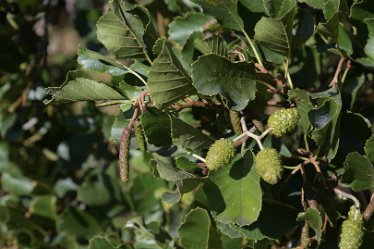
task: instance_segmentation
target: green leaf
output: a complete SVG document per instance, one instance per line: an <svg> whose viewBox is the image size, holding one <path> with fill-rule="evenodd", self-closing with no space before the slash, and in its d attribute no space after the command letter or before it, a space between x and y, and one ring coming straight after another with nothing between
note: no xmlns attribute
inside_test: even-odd
<svg viewBox="0 0 374 249"><path fill-rule="evenodd" d="M340 145L339 150L341 154L345 155L351 152L357 151L358 152L363 152L363 148L365 143L367 139L369 139L372 134L371 129L371 124L369 120L368 120L362 115L358 113L354 113L347 111L346 113L342 112L341 120L340 139Z"/></svg>
<svg viewBox="0 0 374 249"><path fill-rule="evenodd" d="M260 178L255 169L253 154L251 151L246 151L243 156L239 155L228 165L214 172L210 172L208 180L204 185L204 190L207 195L209 208L213 211L217 211L217 220L224 223L234 223L240 226L248 225L256 221L261 211L262 197L262 193L260 185Z"/></svg>
<svg viewBox="0 0 374 249"><path fill-rule="evenodd" d="M272 18L281 18L285 16L290 10L294 9L296 5L296 1L294 0L263 0L263 3L265 11L268 16Z"/></svg>
<svg viewBox="0 0 374 249"><path fill-rule="evenodd" d="M367 56L371 58L372 59L374 59L374 18L369 18L364 20L363 20L366 24L368 28L369 33L369 37L366 44L364 49Z"/></svg>
<svg viewBox="0 0 374 249"><path fill-rule="evenodd" d="M171 145L172 140L171 139L171 126L170 119L169 115L155 108L147 108L147 112L141 115L140 120L146 136L148 143L153 144L156 146L166 146Z"/></svg>
<svg viewBox="0 0 374 249"><path fill-rule="evenodd" d="M324 5L324 0L298 0L298 2L300 2L305 3L314 8L319 9L323 9Z"/></svg>
<svg viewBox="0 0 374 249"><path fill-rule="evenodd" d="M85 78L83 78L88 76L83 73L78 71L72 71L68 73L66 81L59 87L51 87L46 90L52 95L51 99L43 100L44 104L48 104L54 102L84 101L103 100L122 100L126 98L115 90L109 85Z"/></svg>
<svg viewBox="0 0 374 249"><path fill-rule="evenodd" d="M317 27L317 31L328 45L329 44L336 42L339 36L339 13L335 13L333 16L324 23L319 23Z"/></svg>
<svg viewBox="0 0 374 249"><path fill-rule="evenodd" d="M315 100L318 102L319 100L319 107L308 112L308 116L311 123L314 128L311 134L312 139L315 141L320 149L321 155L323 154L327 156L328 160L331 161L336 155L338 148L339 148L340 134L341 104L341 96L339 92L335 93L337 89L333 88L334 92L331 92L331 94L336 94L331 97L319 97ZM330 90L318 94L325 95L330 94Z"/></svg>
<svg viewBox="0 0 374 249"><path fill-rule="evenodd" d="M86 70L90 70L100 72L104 72L114 76L120 76L125 74L129 71L124 69L122 65L114 61L113 61L98 53L87 49L79 49L78 52L78 56L77 60L78 62L82 67L82 68Z"/></svg>
<svg viewBox="0 0 374 249"><path fill-rule="evenodd" d="M177 17L170 23L168 32L169 36L169 40L175 41L183 48L189 37L195 32L202 32L204 27L207 23L213 19L211 16L200 13L192 12L188 12L185 16L181 17Z"/></svg>
<svg viewBox="0 0 374 249"><path fill-rule="evenodd" d="M245 62L233 62L216 54L201 56L192 66L192 75L194 82L194 84L199 93L206 95L212 96L220 93L227 101L228 107L234 110L242 110L247 106L248 102L255 99L256 87L254 63Z"/></svg>
<svg viewBox="0 0 374 249"><path fill-rule="evenodd" d="M36 215L48 218L55 220L57 216L56 202L57 200L55 196L50 195L46 195L44 196L37 196L32 199L29 210L33 215Z"/></svg>
<svg viewBox="0 0 374 249"><path fill-rule="evenodd" d="M353 54L353 50L352 43L351 39L349 35L345 29L343 24L341 23L339 23L339 27L337 43L338 47L340 51L344 51L349 56Z"/></svg>
<svg viewBox="0 0 374 249"><path fill-rule="evenodd" d="M212 15L225 27L239 31L243 29L244 25L242 20L237 12L237 0L192 0L192 2L199 4L207 13Z"/></svg>
<svg viewBox="0 0 374 249"><path fill-rule="evenodd" d="M88 249L115 249L117 248L108 241L108 240L103 237L97 236L96 236L91 239L90 238L89 245Z"/></svg>
<svg viewBox="0 0 374 249"><path fill-rule="evenodd" d="M178 101L195 92L191 79L167 42L165 38L158 40L154 48L154 52L159 52L158 56L153 63L148 74L148 86L152 97L157 107L161 108L165 108Z"/></svg>
<svg viewBox="0 0 374 249"><path fill-rule="evenodd" d="M91 215L87 212L82 210L75 207L66 208L59 218L57 224L58 230L62 233L80 238L88 238L93 236L99 233L102 229L99 222Z"/></svg>
<svg viewBox="0 0 374 249"><path fill-rule="evenodd" d="M292 29L295 12L295 9L290 9L289 12L280 19L274 19L266 17L262 17L255 27L255 40L261 45L265 47L274 53L281 55L288 58L290 56L291 50Z"/></svg>
<svg viewBox="0 0 374 249"><path fill-rule="evenodd" d="M104 173L99 173L86 177L84 182L80 186L77 193L80 200L84 203L91 206L100 206L107 205L115 201L118 196L120 190L118 186L112 180L110 176Z"/></svg>
<svg viewBox="0 0 374 249"><path fill-rule="evenodd" d="M338 104L333 100L328 100L330 101L326 101L320 108L310 110L308 114L309 120L313 127L317 129L322 129L328 125L334 118L340 110Z"/></svg>
<svg viewBox="0 0 374 249"><path fill-rule="evenodd" d="M134 61L134 63L130 65L130 68L137 72L138 73L144 76L148 77L149 72L150 70L150 66L144 64L138 61Z"/></svg>
<svg viewBox="0 0 374 249"><path fill-rule="evenodd" d="M179 229L179 234L181 239L181 243L184 248L189 249L208 249L209 241L209 236L211 227L211 223L209 215L207 211L203 209L198 207L190 211L187 215L184 221Z"/></svg>
<svg viewBox="0 0 374 249"><path fill-rule="evenodd" d="M374 134L372 137L367 140L365 146L365 150L366 154L371 161L374 162Z"/></svg>
<svg viewBox="0 0 374 249"><path fill-rule="evenodd" d="M151 171L146 173L138 174L135 178L132 185L130 190L131 198L133 204L137 214L143 217L147 217L149 215L155 215L155 210L159 210L161 208L161 204L159 200L155 196L155 191L160 188L165 188L165 181L159 178L155 178Z"/></svg>
<svg viewBox="0 0 374 249"><path fill-rule="evenodd" d="M205 41L204 38L201 34L195 36L194 43L195 46L201 53L205 55L210 54L214 54L219 55L223 57L227 57L228 52L227 51L227 44L223 37L219 35L214 35Z"/></svg>
<svg viewBox="0 0 374 249"><path fill-rule="evenodd" d="M53 189L57 195L57 197L62 198L70 191L76 191L78 186L76 183L75 184L71 178L60 178L55 184Z"/></svg>
<svg viewBox="0 0 374 249"><path fill-rule="evenodd" d="M270 239L279 239L286 234L292 230L298 225L296 221L297 213L297 209L282 203L267 200L263 200L260 216L258 218L255 222L248 226L242 227L237 226L233 224L229 224L217 223L217 227L225 234L231 237L246 237L252 240L262 240L267 238ZM282 224L277 226L273 224Z"/></svg>
<svg viewBox="0 0 374 249"><path fill-rule="evenodd" d="M314 35L315 29L315 22L314 18L312 14L308 9L300 8L299 8L296 16L297 20L297 26L296 31L293 36L293 43L296 45L300 45L305 43L308 39Z"/></svg>
<svg viewBox="0 0 374 249"><path fill-rule="evenodd" d="M199 151L210 146L214 141L213 139L208 136L192 126L177 118L170 117L171 121L172 138L173 144L174 144L190 151L195 152Z"/></svg>
<svg viewBox="0 0 374 249"><path fill-rule="evenodd" d="M356 103L356 99L360 90L364 84L365 82L365 75L363 74L361 74L352 79L348 80L350 81L345 82L343 90L344 90L344 92L349 94L350 96L350 104L349 108L351 109L353 108L355 103Z"/></svg>
<svg viewBox="0 0 374 249"><path fill-rule="evenodd" d="M110 134L110 140L117 144L119 144L122 133L123 132L125 127L128 125L130 118L126 118L124 115L125 110L126 111L129 111L132 106L132 102L130 100L130 102L123 104L121 104L121 108L119 109L117 114L115 115L114 120L111 127Z"/></svg>
<svg viewBox="0 0 374 249"><path fill-rule="evenodd" d="M239 0L239 2L249 10L252 12L265 12L265 10L264 5L262 1L244 0Z"/></svg>
<svg viewBox="0 0 374 249"><path fill-rule="evenodd" d="M308 208L305 212L301 213L299 213L297 217L297 221L304 221L308 223L308 224L314 231L315 232L317 241L320 242L322 233L322 219L320 214L317 209L312 208Z"/></svg>
<svg viewBox="0 0 374 249"><path fill-rule="evenodd" d="M1 179L2 189L6 192L12 193L18 195L27 195L31 193L35 187L36 186L36 182L22 176L13 176L7 173L3 173L1 177Z"/></svg>
<svg viewBox="0 0 374 249"><path fill-rule="evenodd" d="M183 170L181 170L176 167L174 159L169 157L164 157L154 153L153 156L157 162L157 169L160 177L168 181L177 181L196 178L195 175Z"/></svg>
<svg viewBox="0 0 374 249"><path fill-rule="evenodd" d="M145 58L146 53L145 50L146 46L143 39L145 27L140 17L131 13L126 10L123 2L115 1L111 1L110 6L111 7L108 13L102 16L97 23L97 38L107 49L121 59L136 59Z"/></svg>
<svg viewBox="0 0 374 249"><path fill-rule="evenodd" d="M9 212L7 208L1 205L0 206L0 223L3 223L4 224L8 222L9 218Z"/></svg>
<svg viewBox="0 0 374 249"><path fill-rule="evenodd" d="M338 13L340 7L341 1L342 0L325 0L323 11L324 15L327 20L331 18Z"/></svg>
<svg viewBox="0 0 374 249"><path fill-rule="evenodd" d="M352 4L350 13L350 17L357 20L363 20L367 18L371 18L374 17L374 7L371 0L358 0L360 1L356 1Z"/></svg>
<svg viewBox="0 0 374 249"><path fill-rule="evenodd" d="M348 154L344 163L344 172L342 180L355 191L374 190L374 170L373 165L367 157L363 156L356 152Z"/></svg>
<svg viewBox="0 0 374 249"><path fill-rule="evenodd" d="M296 103L297 111L298 109L299 120L298 122L304 133L308 132L311 126L308 115L308 112L313 109L313 105L310 99L310 98L309 94L305 91L300 89L294 89L289 91L288 92L289 100L292 102Z"/></svg>

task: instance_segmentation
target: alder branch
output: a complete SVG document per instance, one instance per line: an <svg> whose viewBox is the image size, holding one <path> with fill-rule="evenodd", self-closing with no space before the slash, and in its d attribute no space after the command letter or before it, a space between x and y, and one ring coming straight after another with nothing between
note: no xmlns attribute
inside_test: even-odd
<svg viewBox="0 0 374 249"><path fill-rule="evenodd" d="M337 85L339 81L339 76L342 70L344 62L345 62L346 58L342 57L341 57L338 63L338 66L337 67L333 78L329 85L331 87L337 87Z"/></svg>
<svg viewBox="0 0 374 249"><path fill-rule="evenodd" d="M205 102L199 101L188 100L183 104L175 104L171 105L171 108L175 110L179 110L187 108L196 107L205 107L209 106L209 104Z"/></svg>
<svg viewBox="0 0 374 249"><path fill-rule="evenodd" d="M371 198L370 202L364 211L363 216L366 221L370 221L369 220L373 214L374 212L374 192L371 196Z"/></svg>
<svg viewBox="0 0 374 249"><path fill-rule="evenodd" d="M353 195L345 192L337 188L334 188L334 192L336 193L337 197L344 200L348 199L352 200L355 204L355 205L358 209L360 207L360 203L358 199Z"/></svg>

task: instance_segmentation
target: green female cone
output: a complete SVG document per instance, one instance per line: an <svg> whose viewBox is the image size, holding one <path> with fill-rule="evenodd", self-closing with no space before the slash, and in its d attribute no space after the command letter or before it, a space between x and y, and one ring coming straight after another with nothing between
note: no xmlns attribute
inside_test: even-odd
<svg viewBox="0 0 374 249"><path fill-rule="evenodd" d="M271 148L266 148L257 153L255 157L255 163L257 172L261 177L264 181L272 185L276 184L281 178L283 173L283 168L281 159L278 153L275 149Z"/></svg>
<svg viewBox="0 0 374 249"><path fill-rule="evenodd" d="M363 217L360 211L354 206L352 206L349 211L347 220L344 221L342 225L342 229L340 237L339 248L340 249L358 249L362 243L364 233L363 230Z"/></svg>
<svg viewBox="0 0 374 249"><path fill-rule="evenodd" d="M230 119L232 127L236 135L240 135L243 132L242 129L241 125L239 112L230 110L229 115L230 113Z"/></svg>
<svg viewBox="0 0 374 249"><path fill-rule="evenodd" d="M142 151L146 151L146 147L147 145L146 143L144 134L143 129L140 123L141 122L135 122L134 125L134 130L135 136L138 146L138 148Z"/></svg>
<svg viewBox="0 0 374 249"><path fill-rule="evenodd" d="M229 164L234 157L235 155L235 148L233 142L229 140L225 139L221 138L223 139L218 140L214 143L210 147L206 157L206 166L207 166L209 170L216 170Z"/></svg>
<svg viewBox="0 0 374 249"><path fill-rule="evenodd" d="M282 109L278 110L271 115L268 120L268 127L272 129L270 133L277 137L281 137L287 134L292 132L297 128L298 120L298 113L296 108L291 108L287 109Z"/></svg>

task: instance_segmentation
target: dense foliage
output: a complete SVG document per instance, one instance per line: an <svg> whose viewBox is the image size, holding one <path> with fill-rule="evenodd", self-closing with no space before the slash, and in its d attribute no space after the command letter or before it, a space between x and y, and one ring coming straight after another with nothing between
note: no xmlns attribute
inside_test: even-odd
<svg viewBox="0 0 374 249"><path fill-rule="evenodd" d="M51 82L50 66L31 68L40 60L37 53L27 52L21 31L17 32L10 26L4 33L0 53L5 58L0 64L3 74L0 89L0 136L6 140L0 143L0 246L5 247L34 248L237 248L374 248L374 138L371 125L374 120L373 92L374 46L374 4L367 0L196 0L132 1L110 0L104 13L96 23L96 34L101 46L88 38L94 44L78 50L78 69L69 71L63 85L46 88L49 96L41 103L44 94L40 86L33 85L33 78L46 73L42 86ZM23 26L32 19L8 21L13 18L11 6L17 6L38 20L37 11L26 4L5 3L0 10L6 17L3 22ZM98 13L83 4L86 15L85 26L90 25L89 17Z"/></svg>

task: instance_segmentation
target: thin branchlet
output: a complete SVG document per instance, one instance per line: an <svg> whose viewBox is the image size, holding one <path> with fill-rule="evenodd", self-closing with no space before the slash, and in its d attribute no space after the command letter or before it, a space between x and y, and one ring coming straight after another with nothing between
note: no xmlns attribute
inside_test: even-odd
<svg viewBox="0 0 374 249"><path fill-rule="evenodd" d="M372 216L374 212L374 192L371 197L371 200L367 207L366 207L364 211L363 216L366 221L370 221L369 220Z"/></svg>

